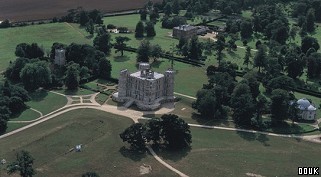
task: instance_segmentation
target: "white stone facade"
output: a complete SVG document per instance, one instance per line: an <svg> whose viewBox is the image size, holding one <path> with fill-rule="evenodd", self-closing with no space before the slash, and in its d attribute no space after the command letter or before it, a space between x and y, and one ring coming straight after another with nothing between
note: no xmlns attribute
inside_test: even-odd
<svg viewBox="0 0 321 177"><path fill-rule="evenodd" d="M55 55L54 64L56 64L60 66L66 65L64 64L66 63L65 50L63 49L56 49L55 51Z"/></svg>
<svg viewBox="0 0 321 177"><path fill-rule="evenodd" d="M118 88L118 92L112 95L113 100L119 102L125 102L124 106L128 107L133 104L136 104L139 109L144 110L154 110L160 107L162 103L167 102L171 102L175 100L174 93L174 71L170 69L163 74L151 71L148 63L141 63L139 66L139 71L134 73L129 73L127 69L122 70L120 73Z"/></svg>

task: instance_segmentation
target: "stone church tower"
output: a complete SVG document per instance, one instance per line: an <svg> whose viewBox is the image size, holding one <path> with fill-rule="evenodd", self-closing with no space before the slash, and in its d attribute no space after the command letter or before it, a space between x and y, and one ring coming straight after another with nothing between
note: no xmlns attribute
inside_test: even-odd
<svg viewBox="0 0 321 177"><path fill-rule="evenodd" d="M61 66L65 65L66 61L65 53L65 49L56 49L55 51L55 55L54 64L56 64L60 66Z"/></svg>

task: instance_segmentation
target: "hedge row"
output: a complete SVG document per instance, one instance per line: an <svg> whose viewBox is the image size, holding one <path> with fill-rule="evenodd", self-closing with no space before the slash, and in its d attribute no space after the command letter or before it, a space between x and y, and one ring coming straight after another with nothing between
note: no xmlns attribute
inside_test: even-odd
<svg viewBox="0 0 321 177"><path fill-rule="evenodd" d="M162 58L166 58L171 60L172 59L176 61L188 64L195 66L199 66L200 67L205 65L205 64L201 62L188 59L179 57L175 57L165 53L162 53L161 56ZM129 47L125 47L124 49L125 51L134 52L135 52L136 54L137 50L136 48Z"/></svg>

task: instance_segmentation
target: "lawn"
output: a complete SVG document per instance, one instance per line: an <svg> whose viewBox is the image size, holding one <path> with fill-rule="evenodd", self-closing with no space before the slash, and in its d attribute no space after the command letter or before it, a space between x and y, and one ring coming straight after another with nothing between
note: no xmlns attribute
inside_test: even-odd
<svg viewBox="0 0 321 177"><path fill-rule="evenodd" d="M68 89L53 90L56 92L67 95L88 95L96 93L96 92L86 89L80 88L76 89L78 90L66 90Z"/></svg>
<svg viewBox="0 0 321 177"><path fill-rule="evenodd" d="M219 130L214 130L195 128L191 128L192 136L192 148L189 152L175 153L162 152L157 153L170 164L181 171L190 176L247 176L251 173L264 176L297 176L297 167L304 166L321 166L320 156L320 151L321 145L288 138L283 138L247 133L235 132Z"/></svg>
<svg viewBox="0 0 321 177"><path fill-rule="evenodd" d="M102 105L103 104L105 103L110 96L111 95L107 95L105 94L99 93L95 98L96 102L97 102Z"/></svg>
<svg viewBox="0 0 321 177"><path fill-rule="evenodd" d="M8 122L7 124L8 128L7 127L6 133L10 132L25 126L29 124L30 123L12 123ZM1 175L1 171L0 173Z"/></svg>
<svg viewBox="0 0 321 177"><path fill-rule="evenodd" d="M37 112L29 108L27 109L26 109L22 112L17 114L12 117L11 118L12 121L28 121L36 119L40 117L41 115Z"/></svg>
<svg viewBox="0 0 321 177"><path fill-rule="evenodd" d="M41 112L45 115L66 105L67 101L68 100L64 97L60 95L59 95L43 90L39 91L37 91L29 94L32 100L26 103L27 105L28 106Z"/></svg>
<svg viewBox="0 0 321 177"><path fill-rule="evenodd" d="M142 154L129 152L120 138L119 135L125 128L132 124L131 120L126 118L99 111L88 109L83 109L75 111L69 112L36 126L6 138L0 140L0 157L6 159L9 164L14 158L15 153L21 150L28 150L35 159L34 166L37 172L36 177L63 176L79 176L88 171L95 171L101 176L129 176L140 176L139 167L144 164L152 166L152 172L147 176L175 176L175 174L160 164L150 155L146 153ZM68 151L77 144L82 144L83 148L81 152ZM6 174L3 166L0 174Z"/></svg>
<svg viewBox="0 0 321 177"><path fill-rule="evenodd" d="M91 40L89 40L80 32L76 24L76 28L69 24L65 23L54 23L54 24L32 25L34 26L19 27L3 29L0 29L0 35L2 38L0 41L0 49L1 53L0 60L0 71L4 71L9 64L9 61L14 61L16 57L15 56L15 50L16 46L20 43L38 43L38 45L43 47L45 52L47 53L50 51L51 47L54 42L58 42L68 44L68 45L73 42L83 44L92 44Z"/></svg>

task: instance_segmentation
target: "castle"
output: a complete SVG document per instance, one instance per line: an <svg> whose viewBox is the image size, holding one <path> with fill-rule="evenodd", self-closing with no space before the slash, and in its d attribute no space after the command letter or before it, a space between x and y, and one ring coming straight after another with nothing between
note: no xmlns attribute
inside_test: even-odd
<svg viewBox="0 0 321 177"><path fill-rule="evenodd" d="M139 63L139 71L133 73L129 73L128 69L121 70L119 80L118 88L118 92L112 95L113 100L119 102L125 102L124 106L128 107L133 104L136 104L139 109L144 110L154 110L160 107L162 103L167 102L171 102L175 100L174 93L174 78L175 72L171 69L168 70L163 74L152 71L148 63Z"/></svg>

